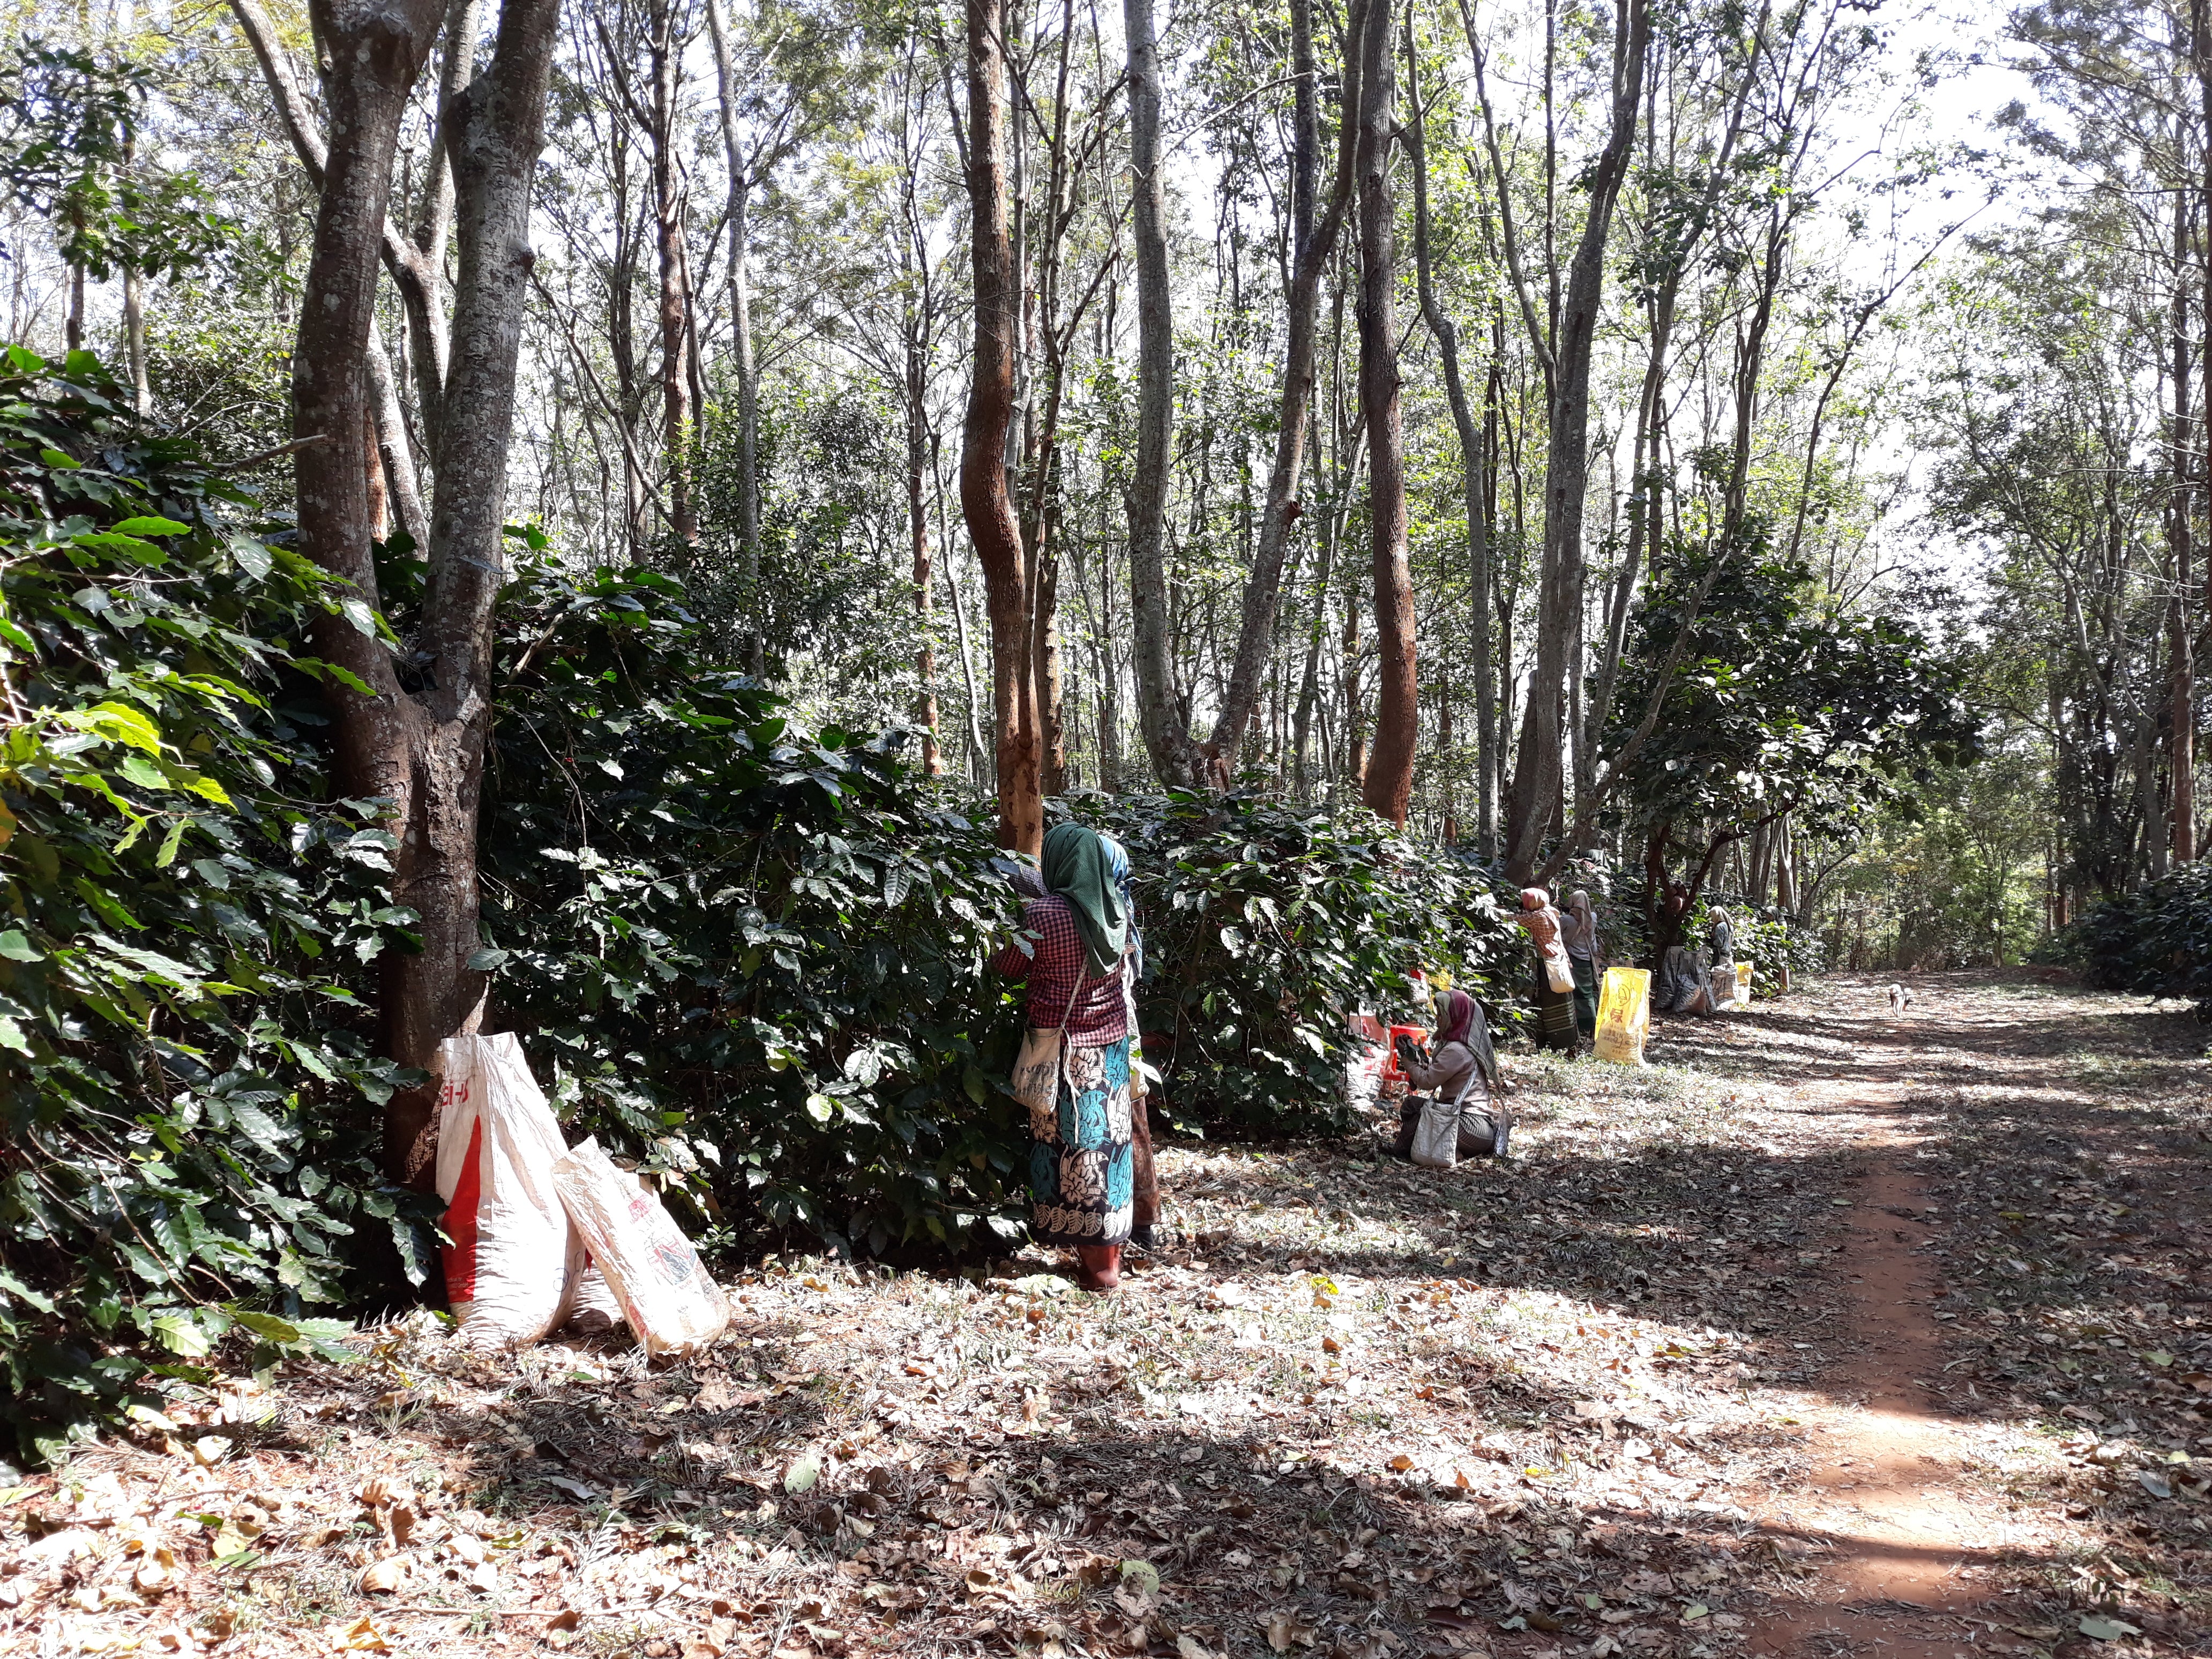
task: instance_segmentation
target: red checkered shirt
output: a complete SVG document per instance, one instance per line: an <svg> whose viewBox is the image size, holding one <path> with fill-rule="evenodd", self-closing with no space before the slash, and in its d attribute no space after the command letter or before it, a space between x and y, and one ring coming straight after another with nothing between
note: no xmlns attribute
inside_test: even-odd
<svg viewBox="0 0 2212 1659"><path fill-rule="evenodd" d="M1088 974L1086 948L1067 899L1055 896L1026 902L1024 912L1024 931L1033 937L1034 957L1024 951L1019 942L1010 944L993 959L992 966L1009 977L1028 981L1027 1018L1030 1026L1060 1027L1064 1013L1069 1043L1079 1048L1101 1048L1128 1036L1121 963L1103 977Z"/></svg>

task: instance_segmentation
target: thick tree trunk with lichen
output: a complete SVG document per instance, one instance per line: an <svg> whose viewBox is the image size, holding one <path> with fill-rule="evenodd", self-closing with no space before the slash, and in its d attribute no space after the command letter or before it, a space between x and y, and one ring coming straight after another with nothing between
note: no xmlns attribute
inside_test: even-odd
<svg viewBox="0 0 2212 1659"><path fill-rule="evenodd" d="M530 264L529 200L541 139L557 0L508 0L490 69L447 108L447 143L459 198L459 263L445 408L434 453L439 489L428 527L427 585L419 632L405 648L406 676L389 648L336 617L318 624L317 648L372 689L368 696L340 686L332 692L340 787L347 795L387 800L395 901L418 913L422 950L385 957L380 998L385 1053L403 1066L431 1071L440 1042L477 1018L483 977L468 964L480 945L476 855L479 788L490 722L489 678L517 363ZM375 602L368 480L375 428L370 354L380 253L399 121L440 24L440 7L417 0L368 9L316 0L319 39L355 72L330 81L330 140L295 360L295 436L317 440L298 453L301 548ZM432 1172L435 1078L395 1095L387 1110L385 1157L394 1178L423 1185Z"/></svg>

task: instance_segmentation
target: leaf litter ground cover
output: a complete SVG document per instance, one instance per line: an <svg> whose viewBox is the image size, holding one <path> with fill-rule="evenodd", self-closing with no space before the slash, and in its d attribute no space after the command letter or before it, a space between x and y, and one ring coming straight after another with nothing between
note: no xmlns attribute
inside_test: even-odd
<svg viewBox="0 0 2212 1659"><path fill-rule="evenodd" d="M1747 1016L1662 1026L1645 1072L1511 1055L1523 1115L1511 1162L1427 1172L1377 1157L1372 1138L1281 1148L1164 1146L1173 1239L1108 1300L1085 1297L1027 1255L965 1278L771 1258L726 1273L737 1322L711 1353L656 1371L618 1343L468 1355L423 1313L362 1335L362 1362L215 1380L155 1422L0 1494L0 1650L46 1653L570 1652L661 1659L849 1659L866 1653L1389 1656L1486 1652L1504 1659L1719 1659L1740 1652L2204 1652L2212 1362L2203 1267L2208 1118L2204 1029L2171 1010L2021 979L1941 976L1898 1023L1872 982L1842 978ZM1929 1531L1910 1593L1888 1583L1881 1540L1968 1516L1959 1534Z"/></svg>

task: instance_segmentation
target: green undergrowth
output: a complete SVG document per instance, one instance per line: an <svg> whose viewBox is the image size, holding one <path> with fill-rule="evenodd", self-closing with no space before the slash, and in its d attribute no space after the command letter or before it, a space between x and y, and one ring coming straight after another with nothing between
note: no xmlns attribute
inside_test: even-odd
<svg viewBox="0 0 2212 1659"><path fill-rule="evenodd" d="M80 352L58 368L14 348L0 376L0 567L4 567L5 757L0 767L0 1348L21 1439L34 1447L147 1391L162 1369L183 1376L243 1318L297 1340L300 1316L356 1297L363 1263L421 1253L426 1239L415 1200L385 1186L373 1160L376 1111L397 1078L362 1037L365 1012L344 975L406 929L381 892L389 842L358 804L330 805L316 744L319 664L301 644L316 617L342 612L369 629L375 622L300 556L257 533L250 501L184 444L143 430L97 362Z"/></svg>

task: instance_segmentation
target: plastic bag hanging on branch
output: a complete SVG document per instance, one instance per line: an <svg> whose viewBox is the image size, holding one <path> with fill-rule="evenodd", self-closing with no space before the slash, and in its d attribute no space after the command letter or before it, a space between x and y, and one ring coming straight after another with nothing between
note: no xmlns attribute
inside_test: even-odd
<svg viewBox="0 0 2212 1659"><path fill-rule="evenodd" d="M1595 1054L1600 1060L1626 1066L1644 1066L1644 1049L1650 1023L1650 971L1624 967L1607 968L1602 985L1595 1036Z"/></svg>
<svg viewBox="0 0 2212 1659"><path fill-rule="evenodd" d="M565 1320L583 1270L583 1246L555 1188L554 1168L566 1152L565 1139L514 1035L451 1036L440 1045L441 1081L435 1184L448 1206L441 1224L450 1242L442 1248L448 1299L461 1338L477 1346L519 1346L537 1340Z"/></svg>
<svg viewBox="0 0 2212 1659"><path fill-rule="evenodd" d="M561 1158L553 1174L561 1198L588 1248L592 1263L604 1276L631 1328L651 1356L706 1346L726 1328L730 1316L726 1300L710 1278L691 1244L654 1194L646 1189L636 1176L618 1169L594 1139L588 1139Z"/></svg>

